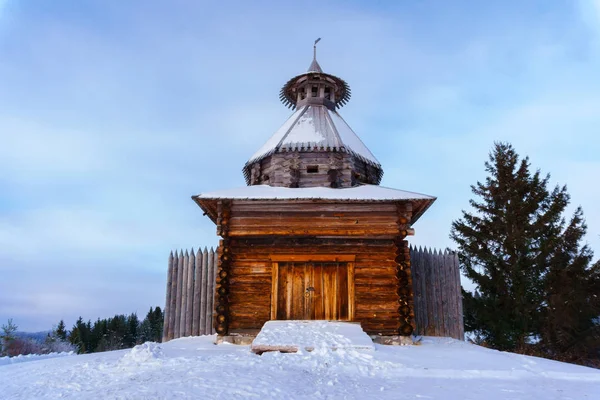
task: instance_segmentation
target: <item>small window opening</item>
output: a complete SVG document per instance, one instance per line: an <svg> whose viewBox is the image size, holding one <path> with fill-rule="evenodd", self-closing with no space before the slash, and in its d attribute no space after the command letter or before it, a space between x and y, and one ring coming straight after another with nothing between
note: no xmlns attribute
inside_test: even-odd
<svg viewBox="0 0 600 400"><path fill-rule="evenodd" d="M318 86L312 86L312 97L317 97L318 93Z"/></svg>
<svg viewBox="0 0 600 400"><path fill-rule="evenodd" d="M307 166L307 173L318 173L318 167L317 165L313 165L311 166Z"/></svg>
<svg viewBox="0 0 600 400"><path fill-rule="evenodd" d="M326 87L324 91L325 97L326 99L330 100L331 98L331 88L327 87Z"/></svg>

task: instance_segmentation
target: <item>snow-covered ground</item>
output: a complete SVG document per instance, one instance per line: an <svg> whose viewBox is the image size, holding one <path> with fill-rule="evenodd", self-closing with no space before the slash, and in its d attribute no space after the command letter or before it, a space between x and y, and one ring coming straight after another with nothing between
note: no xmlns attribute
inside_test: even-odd
<svg viewBox="0 0 600 400"><path fill-rule="evenodd" d="M13 357L0 357L0 366L10 364L20 363L24 362L35 361L45 359L61 357L75 355L75 353L71 351L72 352L66 352L43 354L37 354L21 355Z"/></svg>
<svg viewBox="0 0 600 400"><path fill-rule="evenodd" d="M164 344L149 343L127 350L50 359L0 366L0 399L43 399L52 398L95 399L209 399L275 398L288 399L314 398L335 399L483 399L487 400L522 399L600 399L600 371L593 369L537 358L495 351L451 339L425 338L420 346L375 346L375 350L339 349L335 351L319 346L313 352L285 353L271 352L259 356L251 353L248 346L213 345L214 337L181 338Z"/></svg>

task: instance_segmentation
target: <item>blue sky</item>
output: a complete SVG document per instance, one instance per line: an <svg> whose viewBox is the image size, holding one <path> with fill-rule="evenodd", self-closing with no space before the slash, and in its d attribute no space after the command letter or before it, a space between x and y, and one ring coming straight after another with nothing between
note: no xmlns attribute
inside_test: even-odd
<svg viewBox="0 0 600 400"><path fill-rule="evenodd" d="M269 138L291 113L278 102L278 90L289 78L306 70L311 60L313 39L321 37L318 60L325 71L344 78L352 87L353 98L340 112L380 161L385 171L383 185L438 196L437 202L416 225L415 244L442 248L453 245L448 238L450 224L468 204L470 185L485 177L483 164L495 140L509 141L539 169L552 174L552 183L568 184L573 206L582 205L589 225L588 243L600 255L600 0L464 1L233 1L128 1L0 0L0 323L10 317L24 330L49 329L63 317L70 326L80 314L85 320L135 311L142 315L152 306L163 304L167 257L170 249L216 245L216 229L189 197L200 192L244 185L241 169L247 158Z"/></svg>

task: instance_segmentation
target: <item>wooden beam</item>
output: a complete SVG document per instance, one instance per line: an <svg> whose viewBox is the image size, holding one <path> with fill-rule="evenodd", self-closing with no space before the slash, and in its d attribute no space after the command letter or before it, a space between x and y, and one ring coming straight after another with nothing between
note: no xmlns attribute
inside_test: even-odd
<svg viewBox="0 0 600 400"><path fill-rule="evenodd" d="M330 254L274 254L270 256L271 261L276 262L312 262L310 261L319 262L354 262L357 256L353 255Z"/></svg>

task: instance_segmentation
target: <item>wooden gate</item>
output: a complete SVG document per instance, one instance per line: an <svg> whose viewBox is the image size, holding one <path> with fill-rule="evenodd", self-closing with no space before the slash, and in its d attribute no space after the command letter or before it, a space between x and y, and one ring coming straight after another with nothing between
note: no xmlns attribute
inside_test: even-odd
<svg viewBox="0 0 600 400"><path fill-rule="evenodd" d="M271 311L271 319L286 320L336 320L349 321L353 319L354 307L353 263L349 261L342 261L337 257L324 258L320 256L318 260L310 260L278 261L273 263L273 277ZM292 258L298 259L298 255Z"/></svg>

